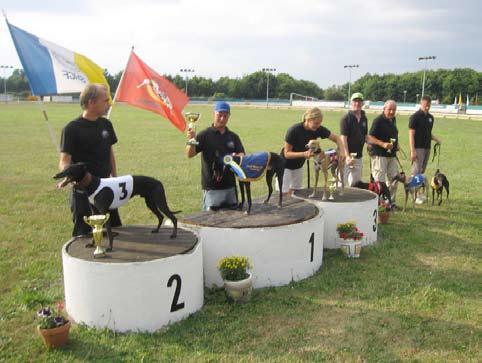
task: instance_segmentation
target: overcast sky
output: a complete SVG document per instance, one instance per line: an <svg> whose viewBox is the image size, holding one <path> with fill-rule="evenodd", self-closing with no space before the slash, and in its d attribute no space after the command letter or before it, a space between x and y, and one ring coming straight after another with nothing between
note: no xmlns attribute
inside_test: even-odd
<svg viewBox="0 0 482 363"><path fill-rule="evenodd" d="M241 1L217 0L108 0L104 1L2 0L2 6L12 24L40 37L87 56L99 65L114 73L123 70L132 44L139 57L161 74L178 74L180 68L193 68L196 75L217 79L222 76L238 77L268 67L276 68L278 72L286 72L298 79L312 80L324 88L333 84L342 84L348 81L349 74L343 65L358 64L360 68L352 70L352 81L367 73L399 73L417 71L424 66L417 57L435 55L437 60L426 63L429 68L453 68L468 67L481 71L482 67L482 0L425 1L403 0L332 1L312 0L245 0ZM1 21L0 26L0 65L21 66L5 22Z"/></svg>

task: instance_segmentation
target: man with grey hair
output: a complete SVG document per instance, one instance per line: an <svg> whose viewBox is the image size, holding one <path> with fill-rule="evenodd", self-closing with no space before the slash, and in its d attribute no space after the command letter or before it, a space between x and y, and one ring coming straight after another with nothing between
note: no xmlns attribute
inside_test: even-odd
<svg viewBox="0 0 482 363"><path fill-rule="evenodd" d="M59 164L59 170L63 170L72 163L83 162L87 163L87 170L93 175L103 178L117 175L115 156L112 146L118 141L111 122L104 117L110 106L110 99L107 87L103 84L88 84L80 95L80 104L83 110L81 116L68 123L62 131L61 140L61 150ZM92 210L85 192L73 186L71 197L71 208L74 225L72 236L88 235L91 231L91 227L84 222L83 217L92 214ZM120 226L121 222L116 209L110 212L112 227Z"/></svg>
<svg viewBox="0 0 482 363"><path fill-rule="evenodd" d="M399 148L398 143L398 130L396 124L396 120L395 116L397 107L396 102L392 100L389 100L384 103L383 113L374 119L367 138L367 142L372 145L372 155L371 162L373 178L377 182L385 182L390 188L392 200L392 205L395 209L395 203L397 183L392 186L390 182L397 175L399 171L396 157L396 153Z"/></svg>

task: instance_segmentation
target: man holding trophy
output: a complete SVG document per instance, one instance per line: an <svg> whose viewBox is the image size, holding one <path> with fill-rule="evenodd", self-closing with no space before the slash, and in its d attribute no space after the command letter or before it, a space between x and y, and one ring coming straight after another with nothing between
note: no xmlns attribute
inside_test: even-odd
<svg viewBox="0 0 482 363"><path fill-rule="evenodd" d="M233 172L228 168L224 168L221 175L215 175L214 170L221 162L221 158L227 155L244 155L244 148L238 135L227 128L227 124L230 116L230 105L223 101L215 102L214 111L214 119L212 125L196 135L195 125L193 121L195 117L190 118L189 114L185 115L190 123L187 135L188 139L186 149L186 154L189 159L201 153L202 178L203 200L203 210L208 210L220 208L233 208L237 206L236 182Z"/></svg>
<svg viewBox="0 0 482 363"><path fill-rule="evenodd" d="M396 124L396 120L395 116L397 107L396 102L392 100L389 100L384 103L383 113L374 119L371 128L367 137L367 142L372 145L372 157L371 162L373 178L377 182L385 182L390 187L392 208L395 208L395 201L397 186L397 182L392 186L390 182L399 172L396 156L398 148L398 130Z"/></svg>

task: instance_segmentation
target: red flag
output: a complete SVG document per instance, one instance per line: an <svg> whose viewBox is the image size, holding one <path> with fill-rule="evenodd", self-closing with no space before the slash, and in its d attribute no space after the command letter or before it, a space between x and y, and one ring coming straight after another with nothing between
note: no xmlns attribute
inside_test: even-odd
<svg viewBox="0 0 482 363"><path fill-rule="evenodd" d="M186 127L186 122L182 114L182 110L189 100L186 94L181 91L171 82L157 73L148 66L132 51L121 82L117 95L116 100L126 102L134 106L157 113L170 120L182 133Z"/></svg>

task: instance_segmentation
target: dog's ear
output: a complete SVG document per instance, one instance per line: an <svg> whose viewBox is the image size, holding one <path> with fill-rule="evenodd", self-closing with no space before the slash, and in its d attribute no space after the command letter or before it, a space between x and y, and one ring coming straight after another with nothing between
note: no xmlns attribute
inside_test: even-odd
<svg viewBox="0 0 482 363"><path fill-rule="evenodd" d="M58 173L53 176L53 179L58 179L63 178L67 176L65 172L65 170L63 171Z"/></svg>

